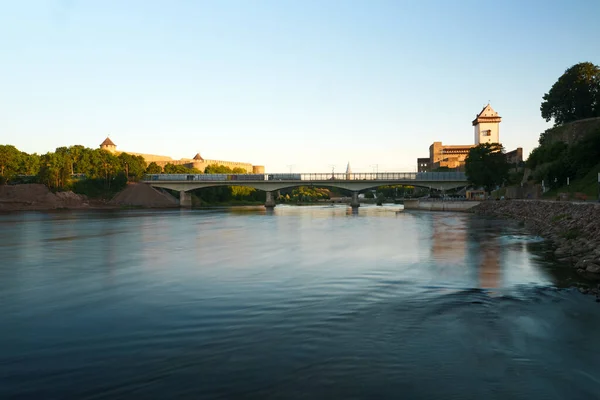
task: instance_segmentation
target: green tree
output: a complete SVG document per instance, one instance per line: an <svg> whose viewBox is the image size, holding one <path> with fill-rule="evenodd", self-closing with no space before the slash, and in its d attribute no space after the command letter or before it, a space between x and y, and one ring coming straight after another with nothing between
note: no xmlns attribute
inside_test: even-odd
<svg viewBox="0 0 600 400"><path fill-rule="evenodd" d="M495 187L505 182L508 177L510 165L508 163L504 154L502 145L495 143L484 143L470 149L469 153L465 161L465 172L470 183L474 185L483 187L487 192L491 192Z"/></svg>
<svg viewBox="0 0 600 400"><path fill-rule="evenodd" d="M555 125L559 125L581 119L596 117L600 117L600 67L588 62L583 62L575 65L566 70L565 72L552 87L548 93L543 96L543 101L540 108L542 117L547 121L554 119Z"/></svg>
<svg viewBox="0 0 600 400"><path fill-rule="evenodd" d="M50 188L56 190L64 188L70 178L71 172L71 164L70 159L65 152L62 151L58 152L50 152L45 154L40 157L40 170L38 176L41 182L45 184Z"/></svg>
<svg viewBox="0 0 600 400"><path fill-rule="evenodd" d="M167 174L201 174L202 172L195 168L189 168L183 165L177 165L169 163L164 166L164 173Z"/></svg>
<svg viewBox="0 0 600 400"><path fill-rule="evenodd" d="M40 167L40 156L36 154L29 154L22 152L19 163L18 173L22 175L33 176L38 175Z"/></svg>
<svg viewBox="0 0 600 400"><path fill-rule="evenodd" d="M118 157L120 164L121 169L126 173L126 177L135 181L140 180L143 176L146 170L146 163L143 157L139 156L131 155L127 153L120 153Z"/></svg>
<svg viewBox="0 0 600 400"><path fill-rule="evenodd" d="M222 165L210 165L205 168L204 173L207 174L229 174L233 173L232 169L226 166Z"/></svg>
<svg viewBox="0 0 600 400"><path fill-rule="evenodd" d="M0 184L4 184L11 178L18 173L19 167L19 163L21 162L22 154L18 149L11 145L0 145Z"/></svg>
<svg viewBox="0 0 600 400"><path fill-rule="evenodd" d="M149 174L161 174L163 171L162 167L160 167L156 162L152 162L147 166L146 171L146 173Z"/></svg>

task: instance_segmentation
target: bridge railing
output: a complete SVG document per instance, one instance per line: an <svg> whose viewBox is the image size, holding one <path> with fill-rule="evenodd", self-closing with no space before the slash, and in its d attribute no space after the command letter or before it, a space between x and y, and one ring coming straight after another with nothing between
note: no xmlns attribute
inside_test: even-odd
<svg viewBox="0 0 600 400"><path fill-rule="evenodd" d="M144 181L170 181L174 182L189 181L292 181L301 181L322 182L334 180L339 181L373 181L377 180L382 181L466 181L466 175L462 172L383 172L381 173L283 173L261 174L149 174L144 177Z"/></svg>

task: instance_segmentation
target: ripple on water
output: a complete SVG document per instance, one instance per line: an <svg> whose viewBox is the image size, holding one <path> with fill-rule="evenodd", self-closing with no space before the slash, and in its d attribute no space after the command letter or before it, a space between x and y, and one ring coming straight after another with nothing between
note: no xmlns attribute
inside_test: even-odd
<svg viewBox="0 0 600 400"><path fill-rule="evenodd" d="M311 208L283 207L266 216L260 211L139 212L86 214L0 216L0 237L8 240L0 246L0 325L0 397L49 398L367 398L513 398L594 398L597 390L600 346L589 336L600 329L599 306L574 290L556 290L560 280L532 245L541 241L514 224L461 214L394 212L365 207L356 215L347 215L345 206Z"/></svg>

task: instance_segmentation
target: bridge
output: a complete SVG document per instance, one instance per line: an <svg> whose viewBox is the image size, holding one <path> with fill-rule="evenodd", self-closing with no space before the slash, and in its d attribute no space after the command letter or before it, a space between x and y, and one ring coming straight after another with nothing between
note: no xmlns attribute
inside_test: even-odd
<svg viewBox="0 0 600 400"><path fill-rule="evenodd" d="M423 187L441 190L447 190L468 186L466 175L461 172L386 172L382 173L297 173L247 174L151 174L144 177L143 182L155 187L167 189L180 192L180 206L191 206L191 198L185 192L203 188L219 186L246 186L267 192L265 206L269 208L276 207L273 192L286 188L302 186L331 187L345 189L352 192L351 206L354 208L359 207L358 195L361 191L381 186L396 185L405 185Z"/></svg>

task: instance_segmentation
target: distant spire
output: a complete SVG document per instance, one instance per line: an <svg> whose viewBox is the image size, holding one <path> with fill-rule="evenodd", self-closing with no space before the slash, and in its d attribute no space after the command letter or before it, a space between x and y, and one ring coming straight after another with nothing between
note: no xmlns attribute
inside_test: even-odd
<svg viewBox="0 0 600 400"><path fill-rule="evenodd" d="M348 161L347 166L346 173L348 174L352 173L350 165L350 164Z"/></svg>

